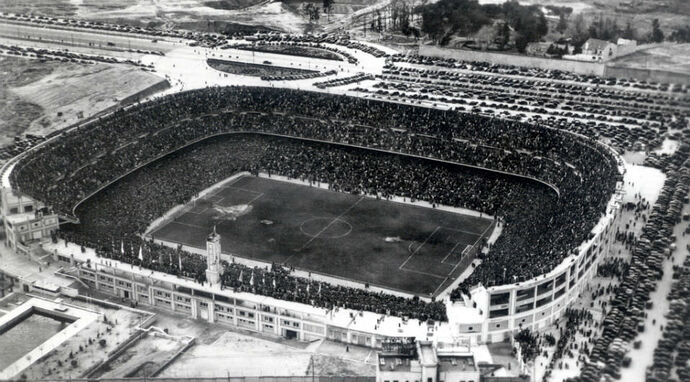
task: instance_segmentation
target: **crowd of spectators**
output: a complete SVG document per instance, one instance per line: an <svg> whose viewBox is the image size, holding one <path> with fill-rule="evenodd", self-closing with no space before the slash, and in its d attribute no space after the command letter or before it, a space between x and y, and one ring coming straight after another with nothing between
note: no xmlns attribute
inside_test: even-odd
<svg viewBox="0 0 690 382"><path fill-rule="evenodd" d="M467 114L323 94L271 88L229 88L206 89L173 95L114 114L69 132L33 151L17 164L11 178L13 185L65 215L72 215L75 205L119 177L166 154L213 135L240 132L320 140L328 143L301 142L295 144L263 142L253 151L244 149L248 155L258 155L248 160L229 158L187 168L197 162L175 161L179 172L170 173L153 184L155 177L144 177L135 189L142 197L136 200L115 196L114 208L79 208L76 215L85 223L80 225L90 235L110 243L141 233L147 225L174 205L188 201L192 190L196 192L241 169L265 170L292 177L326 182L338 191L402 196L433 203L469 208L499 217L505 222L502 234L473 274L452 294L455 299L479 282L488 286L529 279L551 270L586 238L605 209L618 177L617 163L607 150L590 139L547 128ZM89 199L88 204L113 194L120 182ZM382 152L406 153L420 157L413 163L411 158ZM161 165L159 160L141 171L153 171ZM166 190L166 198L154 197L155 190ZM367 147L363 149L335 147L331 144ZM90 227L101 227L108 232L88 231ZM222 176L214 169L224 162ZM480 168L517 174L512 176ZM184 185L184 190L164 183ZM201 159L203 150L193 146Z"/></svg>

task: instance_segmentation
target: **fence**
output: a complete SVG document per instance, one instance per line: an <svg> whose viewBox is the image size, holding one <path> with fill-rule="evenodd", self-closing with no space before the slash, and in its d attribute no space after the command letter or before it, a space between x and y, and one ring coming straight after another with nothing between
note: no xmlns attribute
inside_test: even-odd
<svg viewBox="0 0 690 382"><path fill-rule="evenodd" d="M640 80L650 81L662 83L676 83L690 85L690 74L666 71L662 70L641 68L620 67L607 64L605 72L605 77L634 78Z"/></svg>

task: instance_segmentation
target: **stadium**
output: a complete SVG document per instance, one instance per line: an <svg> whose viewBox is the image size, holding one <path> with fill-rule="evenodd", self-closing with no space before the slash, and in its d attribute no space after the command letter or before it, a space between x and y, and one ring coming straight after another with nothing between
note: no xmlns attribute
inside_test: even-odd
<svg viewBox="0 0 690 382"><path fill-rule="evenodd" d="M501 342L524 328L541 329L563 315L612 243L624 170L618 154L600 142L569 131L455 111L305 91L255 87L214 87L178 93L123 109L63 133L30 150L14 161L5 175L15 189L45 204L45 214L57 214L64 223L53 235L54 249L63 261L79 265L80 278L98 289L142 303L165 307L213 322L227 320L242 327L305 339L322 337L375 347L391 336L471 341L475 343ZM221 237L220 286L207 280L207 236L214 231ZM290 328L267 325L262 315L288 309L297 320ZM122 264L119 271L97 270L102 262ZM353 320L348 311L358 311L362 320Z"/></svg>

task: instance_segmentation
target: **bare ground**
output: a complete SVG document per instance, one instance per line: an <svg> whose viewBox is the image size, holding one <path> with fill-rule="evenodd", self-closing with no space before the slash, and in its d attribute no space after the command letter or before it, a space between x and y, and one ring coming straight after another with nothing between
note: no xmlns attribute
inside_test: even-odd
<svg viewBox="0 0 690 382"><path fill-rule="evenodd" d="M69 339L57 348L36 362L22 373L30 380L36 380L49 378L64 379L78 377L90 367L104 358L108 352L112 351L120 344L127 340L144 316L127 310L104 308L82 302L69 301L67 302L86 307L104 314L108 321L107 323L100 319L92 323ZM104 347L99 343L101 339L105 340Z"/></svg>
<svg viewBox="0 0 690 382"><path fill-rule="evenodd" d="M41 62L37 60L13 57L0 57L0 147L10 143L13 137L25 133L44 135L68 126L96 113L118 104L123 99L161 81L160 77L133 67L100 64L96 65L89 65L55 62Z"/></svg>
<svg viewBox="0 0 690 382"><path fill-rule="evenodd" d="M0 146L4 146L10 143L13 137L25 131L33 121L38 120L44 111L41 106L30 100L24 99L11 91L11 88L27 85L48 75L59 68L63 69L73 65L59 62L47 62L42 64L37 61L13 57L0 56Z"/></svg>

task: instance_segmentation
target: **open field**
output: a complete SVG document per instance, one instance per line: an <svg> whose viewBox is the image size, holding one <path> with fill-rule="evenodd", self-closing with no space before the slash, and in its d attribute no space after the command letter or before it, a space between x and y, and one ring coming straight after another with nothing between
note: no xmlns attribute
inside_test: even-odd
<svg viewBox="0 0 690 382"><path fill-rule="evenodd" d="M221 236L223 251L245 258L294 266L299 269L427 296L438 292L464 270L457 266L469 248L488 232L492 220L392 202L267 179L246 176L197 201L192 209L152 233L156 239L205 249L205 240L214 225Z"/></svg>
<svg viewBox="0 0 690 382"><path fill-rule="evenodd" d="M96 373L93 377L98 378L134 377L149 376L158 369L179 350L184 347L184 341L171 337L155 334L148 334L139 340Z"/></svg>
<svg viewBox="0 0 690 382"><path fill-rule="evenodd" d="M220 325L187 318L181 319L169 313L160 312L156 325L168 328L173 335L187 335L196 337L196 342L161 373L159 377L211 377L222 378L228 376L302 376L310 374L310 357L314 360L316 375L341 375L375 376L375 350L351 344L346 352L346 344L325 340L321 340L308 343L276 337L270 337Z"/></svg>
<svg viewBox="0 0 690 382"><path fill-rule="evenodd" d="M306 23L301 15L296 15L279 2L269 2L262 0L169 0L165 1L147 0L114 0L110 1L90 0L75 1L67 0L10 0L0 2L0 12L17 13L32 13L37 15L85 19L98 21L131 24L136 25L178 28L222 32L226 27L240 29L250 26L259 26L273 29L296 32L302 31Z"/></svg>
<svg viewBox="0 0 690 382"><path fill-rule="evenodd" d="M24 133L45 135L73 124L91 115L117 105L124 99L153 85L163 81L160 77L133 67L125 66L114 66L102 64L90 65L56 62L41 62L37 60L12 57L0 57L0 126L0 147L9 144L14 136Z"/></svg>
<svg viewBox="0 0 690 382"><path fill-rule="evenodd" d="M0 56L0 146L4 146L12 142L13 137L24 132L34 121L40 119L44 111L42 107L30 100L25 99L10 90L15 87L20 87L40 79L59 69L65 70L73 64L53 62L41 64L37 61L13 57Z"/></svg>
<svg viewBox="0 0 690 382"><path fill-rule="evenodd" d="M690 44L678 44L667 43L655 45L649 48L640 50L632 54L622 57L611 62L611 64L617 67L635 68L667 71L681 73L690 73Z"/></svg>

